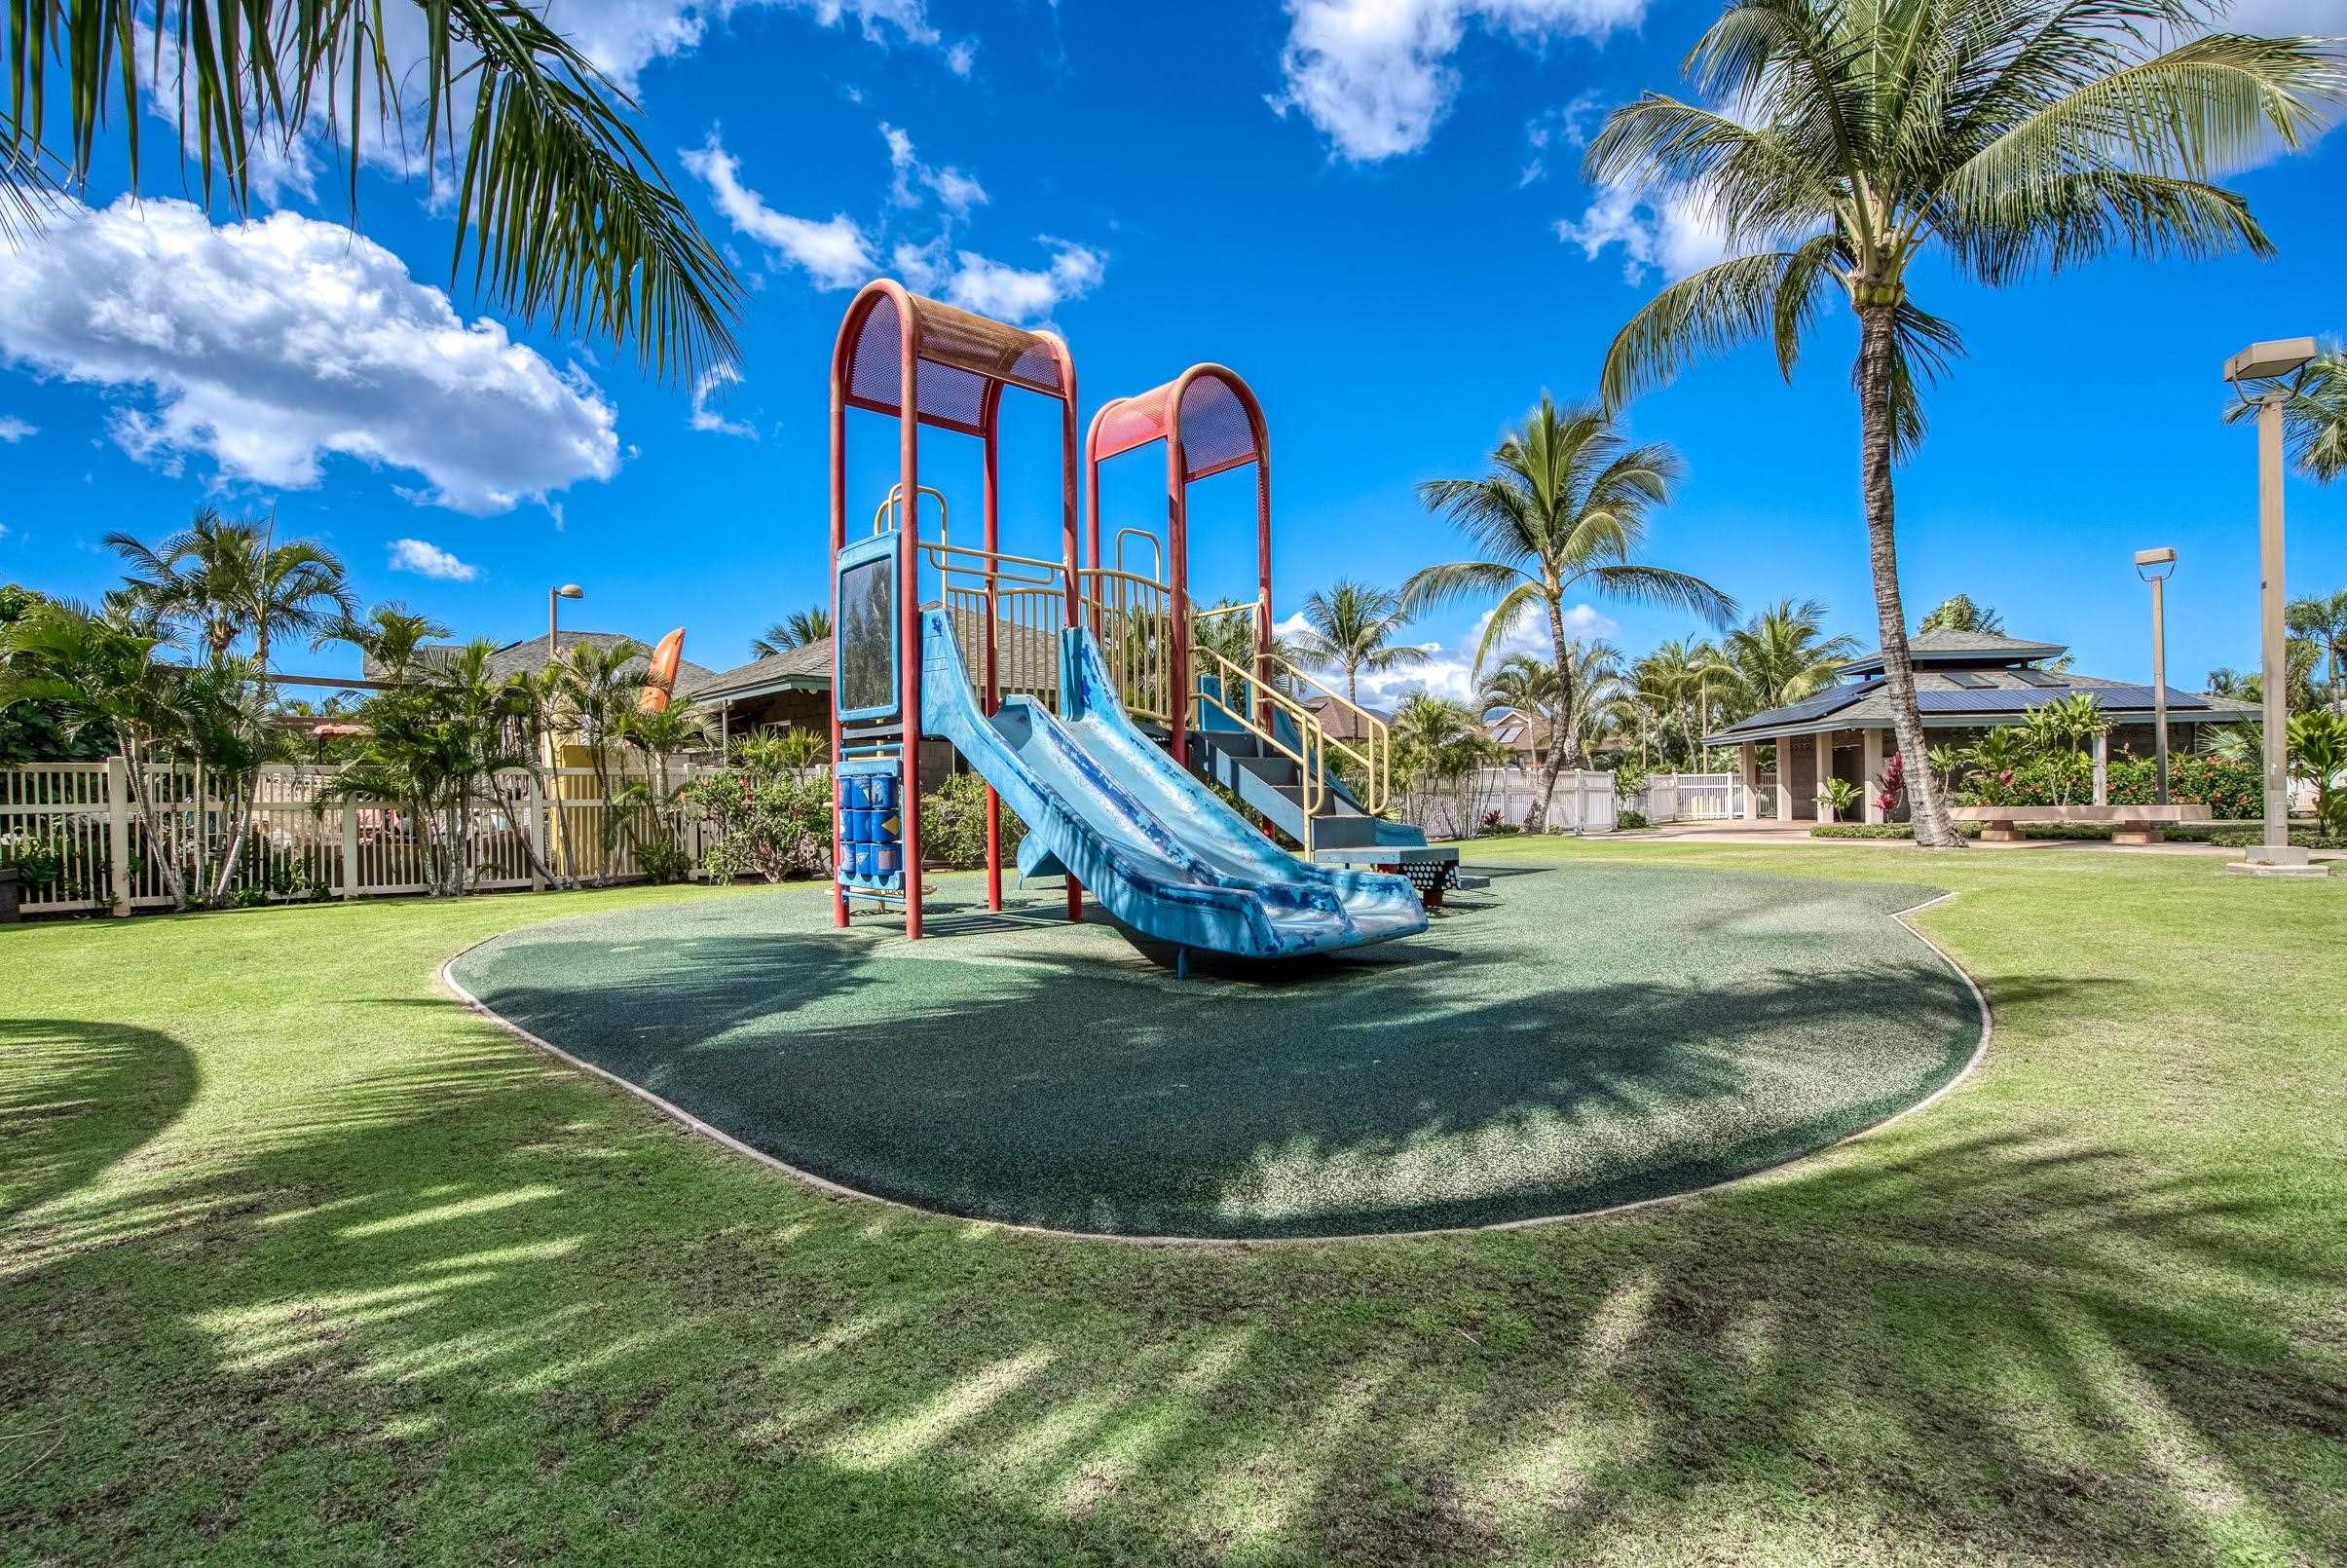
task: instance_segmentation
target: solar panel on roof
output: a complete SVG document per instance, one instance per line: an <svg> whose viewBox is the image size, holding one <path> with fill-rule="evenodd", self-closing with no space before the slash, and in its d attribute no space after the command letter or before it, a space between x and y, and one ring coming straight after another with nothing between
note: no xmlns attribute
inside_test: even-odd
<svg viewBox="0 0 2347 1568"><path fill-rule="evenodd" d="M2064 688L2069 685L2067 680L2053 673L2037 669L2022 667L2014 669L2011 673L2018 679L2029 685L2041 688Z"/></svg>
<svg viewBox="0 0 2347 1568"><path fill-rule="evenodd" d="M1977 672L1961 670L1943 671L1946 679L1956 686L1974 690L1992 689L1995 686L1994 682Z"/></svg>

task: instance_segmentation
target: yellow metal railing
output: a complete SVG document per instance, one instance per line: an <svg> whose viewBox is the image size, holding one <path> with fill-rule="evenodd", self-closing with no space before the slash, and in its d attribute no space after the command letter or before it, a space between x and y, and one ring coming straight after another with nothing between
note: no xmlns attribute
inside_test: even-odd
<svg viewBox="0 0 2347 1568"><path fill-rule="evenodd" d="M1162 581L1121 569L1090 568L1079 573L1080 589L1108 672L1129 714L1170 726L1175 721L1172 680L1171 591Z"/></svg>
<svg viewBox="0 0 2347 1568"><path fill-rule="evenodd" d="M1210 648L1193 647L1188 721L1202 725L1205 708L1210 704L1284 757L1297 764L1302 819L1301 851L1308 859L1313 852L1315 823L1327 798L1323 759L1330 744L1317 716L1293 697L1257 679L1251 672ZM1278 736L1276 720L1269 728L1256 722L1257 704L1265 704L1291 719L1300 745L1291 746ZM1204 682L1210 674L1217 679L1220 695L1208 693ZM1247 693L1243 702L1233 699L1240 692Z"/></svg>
<svg viewBox="0 0 2347 1568"><path fill-rule="evenodd" d="M1356 745L1328 736L1324 742L1332 751L1355 762L1363 778L1360 805L1368 815L1381 815L1390 803L1393 744L1390 728L1381 719L1289 661L1274 655L1275 682L1284 679L1291 691L1304 687L1350 714L1357 722Z"/></svg>

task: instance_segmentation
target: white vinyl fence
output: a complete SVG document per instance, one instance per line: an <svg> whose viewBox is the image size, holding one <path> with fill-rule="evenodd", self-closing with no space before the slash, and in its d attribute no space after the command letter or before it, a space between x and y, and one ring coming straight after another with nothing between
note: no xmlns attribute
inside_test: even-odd
<svg viewBox="0 0 2347 1568"><path fill-rule="evenodd" d="M256 889L279 901L418 893L429 886L425 829L399 803L320 800L333 774L329 768L273 765L263 769L232 889ZM0 839L39 840L60 856L61 869L54 880L22 887L22 908L29 914L168 909L173 901L150 852L123 758L100 763L45 763L0 767ZM466 886L478 890L542 887L533 873L524 838L547 867L593 881L638 877L633 844L660 829L655 814L640 803L613 804L591 767L546 769L544 783L524 769L497 775L498 803L471 810L462 839ZM220 795L235 779L189 768L149 768L144 782L168 846L179 846L183 863L197 834L215 846L231 829L233 802ZM689 812L679 826L680 846L700 863L704 825ZM708 769L679 763L668 770L672 788ZM615 789L645 778L640 768L612 769Z"/></svg>
<svg viewBox="0 0 2347 1568"><path fill-rule="evenodd" d="M1640 798L1632 804L1653 823L1729 821L1739 819L1744 813L1746 790L1740 779L1732 773L1649 774Z"/></svg>
<svg viewBox="0 0 2347 1568"><path fill-rule="evenodd" d="M1544 825L1537 817L1545 776L1540 768L1507 767L1480 769L1441 791L1406 791L1397 799L1397 814L1425 829L1431 838L1465 839L1477 835L1497 812L1497 823L1539 831ZM1546 831L1598 833L1614 831L1618 807L1613 773L1595 770L1560 771L1545 823Z"/></svg>

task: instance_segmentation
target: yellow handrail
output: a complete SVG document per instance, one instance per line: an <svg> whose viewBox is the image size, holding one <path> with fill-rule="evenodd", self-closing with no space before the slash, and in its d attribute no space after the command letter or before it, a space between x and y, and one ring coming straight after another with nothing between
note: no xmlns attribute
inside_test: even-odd
<svg viewBox="0 0 2347 1568"><path fill-rule="evenodd" d="M891 487L885 498L875 509L872 531L875 537L889 531L888 518L892 512L902 512L903 485L899 482ZM941 538L946 537L948 521L948 505L945 496L938 490L925 485L918 487L917 494L928 496L936 502L939 513ZM917 508L915 522L917 527Z"/></svg>
<svg viewBox="0 0 2347 1568"><path fill-rule="evenodd" d="M1176 721L1177 697L1171 681L1171 598L1165 583L1122 569L1092 567L1079 572L1080 591L1111 675L1130 713L1171 725Z"/></svg>
<svg viewBox="0 0 2347 1568"><path fill-rule="evenodd" d="M1291 681L1306 685L1358 719L1366 755L1333 738L1327 743L1362 766L1364 777L1363 810L1372 816L1383 813L1391 800L1392 742L1390 727L1375 715L1286 659L1275 655L1271 659L1278 671Z"/></svg>
<svg viewBox="0 0 2347 1568"><path fill-rule="evenodd" d="M1326 786L1323 759L1329 742L1316 715L1291 697L1257 680L1251 673L1209 647L1193 647L1192 689L1188 695L1189 720L1202 723L1204 706L1211 702L1248 732L1298 765L1302 854L1309 859L1313 852L1314 825L1325 798ZM1257 725L1251 716L1255 700L1248 700L1243 710L1229 701L1233 678L1262 700L1287 713L1295 725L1301 749L1291 748L1271 731ZM1209 662L1220 666L1221 695L1208 695L1203 684Z"/></svg>

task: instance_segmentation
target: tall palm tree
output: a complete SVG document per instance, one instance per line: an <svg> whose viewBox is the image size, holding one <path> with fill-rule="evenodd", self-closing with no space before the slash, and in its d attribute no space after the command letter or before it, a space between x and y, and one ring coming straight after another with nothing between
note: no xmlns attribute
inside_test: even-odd
<svg viewBox="0 0 2347 1568"><path fill-rule="evenodd" d="M1725 691L1735 678L1735 670L1709 642L1668 639L1630 667L1627 678L1630 697L1644 704L1655 716L1654 733L1661 740L1666 761L1699 763L1702 731L1707 728L1710 698L1714 685ZM1674 749L1674 738L1684 749Z"/></svg>
<svg viewBox="0 0 2347 1568"><path fill-rule="evenodd" d="M2146 256L2273 251L2243 198L2211 182L2274 140L2295 149L2320 128L2316 100L2347 90L2347 73L2321 41L2205 33L2211 0L1732 0L1688 56L1689 75L1713 108L1651 93L1613 112L1585 157L1592 178L1628 188L1674 187L1714 220L1737 254L1666 286L1622 328L1608 353L1602 385L1609 408L1672 376L1697 355L1767 334L1787 375L1833 289L1844 293L1857 318L1861 479L1887 690L1921 844L1960 845L1926 761L1897 575L1893 463L1911 455L1924 430L1919 390L1962 348L1956 328L1909 297L1910 267L1934 246L1957 274L1994 287L2121 249Z"/></svg>
<svg viewBox="0 0 2347 1568"><path fill-rule="evenodd" d="M449 628L424 614L410 612L396 600L373 606L365 617L351 620L333 630L334 639L358 647L372 675L394 684L410 680L425 668L424 649L434 640L449 637Z"/></svg>
<svg viewBox="0 0 2347 1568"><path fill-rule="evenodd" d="M1359 706L1358 677L1364 668L1373 673L1421 665L1429 658L1426 650L1395 640L1410 622L1398 594L1343 579L1327 593L1316 590L1306 599L1302 613L1307 624L1292 640L1301 661L1340 670L1344 675L1347 700Z"/></svg>
<svg viewBox="0 0 2347 1568"><path fill-rule="evenodd" d="M1978 605L1965 594L1959 592L1944 600L1925 615L1918 624L1918 632L1948 631L2000 634L2005 630L2001 615L1991 607Z"/></svg>
<svg viewBox="0 0 2347 1568"><path fill-rule="evenodd" d="M168 624L185 623L196 634L210 664L220 667L239 639L252 638L254 664L265 678L273 643L285 634L310 634L314 646L341 633L356 612L342 563L332 552L311 541L276 541L274 521L235 521L206 506L199 509L187 529L151 547L126 532L109 532L102 541L126 559L128 594Z"/></svg>
<svg viewBox="0 0 2347 1568"><path fill-rule="evenodd" d="M815 606L793 614L782 620L770 624L761 636L753 639L751 646L753 657L765 657L788 652L830 637L833 629L830 612L821 606Z"/></svg>
<svg viewBox="0 0 2347 1568"><path fill-rule="evenodd" d="M1734 600L1696 577L1636 561L1654 510L1665 504L1683 464L1667 444L1629 445L1608 414L1590 406L1561 408L1545 392L1521 431L1510 431L1490 457L1490 471L1482 477L1432 480L1419 486L1427 509L1445 514L1477 551L1476 557L1420 569L1403 585L1400 608L1413 615L1462 599L1496 598L1475 656L1475 669L1536 611L1545 612L1563 689L1558 702L1564 728L1546 765L1540 816L1545 821L1561 768L1580 760L1580 711L1564 616L1568 598L1577 593L1680 608L1720 625L1733 615Z"/></svg>
<svg viewBox="0 0 2347 1568"><path fill-rule="evenodd" d="M2347 589L2340 589L2326 597L2309 597L2290 603L2286 612L2288 627L2293 638L2310 642L2327 660L2328 704L2336 711L2347 712L2347 690L2341 687L2342 660L2347 658Z"/></svg>
<svg viewBox="0 0 2347 1568"><path fill-rule="evenodd" d="M1743 697L1756 712L1798 701L1835 681L1840 663L1860 653L1855 640L1845 634L1825 638L1822 628L1827 612L1820 600L1779 601L1728 634L1724 651Z"/></svg>
<svg viewBox="0 0 2347 1568"><path fill-rule="evenodd" d="M740 287L632 128L637 106L527 0L421 0L420 56L403 55L374 0L245 0L229 7L190 0L12 0L14 62L0 115L0 224L36 233L59 187L84 183L100 148L121 147L131 185L141 173L140 105L150 95L182 106L179 163L195 154L205 202L218 192L242 210L263 154L319 132L347 152L349 207L356 217L358 177L370 146L412 144L434 182L446 181L456 231L451 276L469 270L474 286L557 332L593 331L680 379L731 356ZM98 136L111 105L120 135ZM61 130L61 155L46 142Z"/></svg>
<svg viewBox="0 0 2347 1568"><path fill-rule="evenodd" d="M2334 347L2315 359L2287 386L2274 389L2282 394L2286 446L2303 473L2320 483L2328 484L2347 471L2347 353ZM2229 422L2254 418L2256 403L2244 401L2228 413Z"/></svg>

